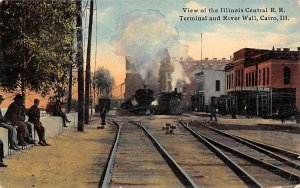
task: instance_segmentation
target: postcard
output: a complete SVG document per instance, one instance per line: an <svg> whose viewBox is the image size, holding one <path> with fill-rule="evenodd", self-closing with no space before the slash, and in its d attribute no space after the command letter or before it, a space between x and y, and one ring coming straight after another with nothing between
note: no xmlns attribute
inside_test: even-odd
<svg viewBox="0 0 300 188"><path fill-rule="evenodd" d="M299 143L300 103L300 0L227 0L113 0L32 0L28 1L14 0L0 0L0 159L0 188L13 187L207 187L298 187L300 183L299 161L300 151Z"/></svg>

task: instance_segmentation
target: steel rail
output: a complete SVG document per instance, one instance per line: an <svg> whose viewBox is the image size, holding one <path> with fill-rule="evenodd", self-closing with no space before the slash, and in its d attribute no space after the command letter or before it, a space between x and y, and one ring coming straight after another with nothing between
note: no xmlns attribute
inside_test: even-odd
<svg viewBox="0 0 300 188"><path fill-rule="evenodd" d="M150 133L142 124L143 123L130 122L140 127L146 134L158 151L165 160L169 166L175 174L185 187L198 187L197 185L189 176L180 166L171 156L163 147Z"/></svg>
<svg viewBox="0 0 300 188"><path fill-rule="evenodd" d="M289 158L295 159L299 159L300 158L300 154L295 152L291 151L281 148L276 147L271 145L256 141L245 138L240 136L235 136L241 139L254 144L271 151L275 153L278 153Z"/></svg>
<svg viewBox="0 0 300 188"><path fill-rule="evenodd" d="M291 151L281 148L276 147L271 145L256 141L240 136L230 134L215 128L209 125L207 120L206 123L207 127L212 129L221 134L227 135L240 142L241 143L243 143L254 149L256 149L256 148L267 154L271 157L288 165L298 170L300 170L300 164L298 164L287 159L280 156L284 156L287 157L291 159L298 160L300 159L300 154L295 152ZM191 116L190 115L186 115L184 116L190 117L194 120L199 123L203 123L195 119ZM275 154L280 154L278 155Z"/></svg>
<svg viewBox="0 0 300 188"><path fill-rule="evenodd" d="M284 163L285 164L295 169L300 170L300 164L296 163L273 152L268 150L268 149L261 147L261 146L242 138L225 132L217 129L211 126L209 126L207 120L205 124L200 122L196 120L199 123L216 132L220 134L233 139L258 151L265 154L274 159Z"/></svg>
<svg viewBox="0 0 300 188"><path fill-rule="evenodd" d="M113 166L114 166L116 156L117 146L119 142L120 138L120 134L122 126L123 125L119 125L117 122L109 120L109 121L113 123L117 126L118 130L111 148L106 164L99 182L98 187L99 188L109 188L110 186L111 179Z"/></svg>
<svg viewBox="0 0 300 188"><path fill-rule="evenodd" d="M258 165L265 169L282 177L290 181L293 181L293 183L299 183L300 181L300 176L298 176L298 175L281 168L274 165L260 160L247 154L241 152L234 149L230 147L207 137L202 134L197 132L198 135L200 135L218 147L224 150L233 154L241 157L250 162Z"/></svg>
<svg viewBox="0 0 300 188"><path fill-rule="evenodd" d="M200 134L193 130L180 119L180 124L188 131L197 139L203 143L211 150L226 164L232 169L234 173L236 173L241 180L245 182L245 184L249 186L250 187L265 187L253 177L249 174L248 174L246 170L245 170L239 165L232 160L224 153L207 139Z"/></svg>

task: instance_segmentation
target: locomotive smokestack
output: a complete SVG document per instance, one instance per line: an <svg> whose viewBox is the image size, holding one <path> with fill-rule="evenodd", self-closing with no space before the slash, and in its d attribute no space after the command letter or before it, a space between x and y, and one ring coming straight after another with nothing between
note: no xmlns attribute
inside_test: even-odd
<svg viewBox="0 0 300 188"><path fill-rule="evenodd" d="M174 91L175 93L179 93L177 91L177 88L175 88Z"/></svg>

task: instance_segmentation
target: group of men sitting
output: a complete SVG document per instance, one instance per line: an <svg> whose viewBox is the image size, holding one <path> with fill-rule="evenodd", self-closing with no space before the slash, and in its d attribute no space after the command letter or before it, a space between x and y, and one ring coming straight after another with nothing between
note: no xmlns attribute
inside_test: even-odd
<svg viewBox="0 0 300 188"><path fill-rule="evenodd" d="M4 116L3 116L0 108L0 126L8 130L8 134L9 148L10 149L18 151L21 149L19 146L25 146L28 144L36 144L36 141L34 139L34 129L37 133L39 139L38 144L42 146L50 146L45 139L45 128L42 124L40 120L40 111L38 107L40 101L37 99L34 100L34 103L28 111L26 111L22 95L18 94L14 97L14 102L10 104ZM0 139L0 167L8 167L3 161L4 156L3 147L3 143ZM0 106L3 100L5 100L1 94L0 97ZM25 116L28 115L28 120L29 121L25 122Z"/></svg>

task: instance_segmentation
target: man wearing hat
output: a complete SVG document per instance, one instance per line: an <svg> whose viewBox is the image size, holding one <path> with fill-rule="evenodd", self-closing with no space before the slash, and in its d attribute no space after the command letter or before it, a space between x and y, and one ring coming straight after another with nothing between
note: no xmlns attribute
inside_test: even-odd
<svg viewBox="0 0 300 188"><path fill-rule="evenodd" d="M10 122L5 118L4 118L2 114L1 107L0 108L0 127L2 127L8 130L8 136L9 146L10 144L9 148L15 150L20 150L20 149L17 145L17 132L16 128L12 126ZM0 97L0 107L1 105L1 104L4 99L4 98L1 94Z"/></svg>
<svg viewBox="0 0 300 188"><path fill-rule="evenodd" d="M38 99L34 99L34 105L29 109L28 116L29 117L28 122L30 122L34 124L34 128L37 132L39 139L38 145L39 144L43 146L51 146L46 142L45 137L45 128L40 121L40 111L38 107L40 101Z"/></svg>
<svg viewBox="0 0 300 188"><path fill-rule="evenodd" d="M14 99L14 102L10 104L4 117L9 120L12 124L13 126L17 127L17 135L18 145L22 146L26 146L25 139L26 141L26 142L30 144L34 144L35 142L35 141L29 138L29 132L26 124L22 118L21 115L22 110L23 106L23 99L22 95L18 94L17 94Z"/></svg>

